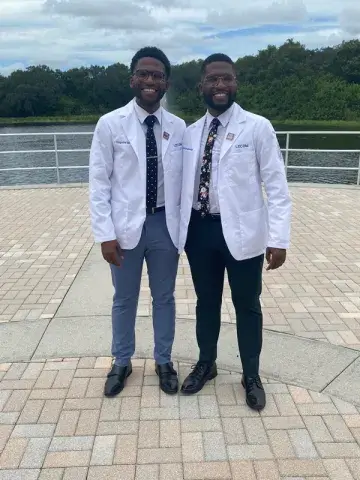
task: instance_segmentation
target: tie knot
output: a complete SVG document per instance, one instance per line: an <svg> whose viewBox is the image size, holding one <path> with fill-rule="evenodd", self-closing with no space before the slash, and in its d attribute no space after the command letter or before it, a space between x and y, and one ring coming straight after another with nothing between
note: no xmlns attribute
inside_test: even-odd
<svg viewBox="0 0 360 480"><path fill-rule="evenodd" d="M220 122L218 118L216 116L212 121L210 127L215 127L217 128L220 124Z"/></svg>
<svg viewBox="0 0 360 480"><path fill-rule="evenodd" d="M156 116L154 115L150 115L146 117L145 122L147 126L152 128L152 126L153 128L156 121Z"/></svg>

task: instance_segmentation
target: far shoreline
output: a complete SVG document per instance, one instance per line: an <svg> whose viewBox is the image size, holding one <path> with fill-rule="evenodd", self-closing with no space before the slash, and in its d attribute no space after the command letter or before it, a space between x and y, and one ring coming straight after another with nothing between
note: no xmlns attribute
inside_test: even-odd
<svg viewBox="0 0 360 480"><path fill-rule="evenodd" d="M16 118L10 118L0 117L0 128L13 127L35 126L38 127L45 126L68 125L73 125L86 124L90 125L96 124L101 115L99 114L95 114L91 115L65 116L34 117ZM305 120L283 119L271 119L272 122L275 127L279 126L284 127L315 127L327 129L348 129L353 130L360 129L360 119L348 121L344 120L313 120L309 119ZM178 116L184 119L187 124L190 124L196 121L199 117L191 115L186 115L178 114Z"/></svg>

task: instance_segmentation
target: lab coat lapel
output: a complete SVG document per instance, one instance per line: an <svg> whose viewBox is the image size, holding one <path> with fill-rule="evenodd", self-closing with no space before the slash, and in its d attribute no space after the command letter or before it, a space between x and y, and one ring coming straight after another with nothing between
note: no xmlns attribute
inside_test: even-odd
<svg viewBox="0 0 360 480"><path fill-rule="evenodd" d="M136 114L133 103L133 101L128 104L129 108L129 114L122 118L121 122L124 132L128 139L134 151L139 162L141 172L144 175L146 171L146 141L145 136L140 123Z"/></svg>
<svg viewBox="0 0 360 480"><path fill-rule="evenodd" d="M162 145L162 158L164 162L168 148L170 144L171 138L174 132L174 126L173 121L166 111L166 110L162 109L162 135L161 139Z"/></svg>
<svg viewBox="0 0 360 480"><path fill-rule="evenodd" d="M238 104L234 104L234 109L227 127L224 139L221 147L220 158L220 162L232 146L242 132L245 126L246 117L244 112Z"/></svg>

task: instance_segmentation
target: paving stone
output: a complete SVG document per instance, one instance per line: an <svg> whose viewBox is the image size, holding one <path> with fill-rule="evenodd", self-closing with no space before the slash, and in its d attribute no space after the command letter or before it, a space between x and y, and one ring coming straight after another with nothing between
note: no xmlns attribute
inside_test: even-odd
<svg viewBox="0 0 360 480"><path fill-rule="evenodd" d="M100 421L118 421L120 418L120 411L122 399L118 398L104 398L100 414Z"/></svg>
<svg viewBox="0 0 360 480"><path fill-rule="evenodd" d="M298 459L290 460L279 460L279 470L281 475L288 476L322 476L326 475L326 473L322 460L318 459L310 460L302 460Z"/></svg>
<svg viewBox="0 0 360 480"><path fill-rule="evenodd" d="M115 465L113 466L91 466L88 471L88 475L87 480L134 480L135 476L135 465Z"/></svg>
<svg viewBox="0 0 360 480"><path fill-rule="evenodd" d="M42 469L40 475L39 480L62 480L63 478L64 469L62 468L53 468L49 469Z"/></svg>
<svg viewBox="0 0 360 480"><path fill-rule="evenodd" d="M227 460L227 454L224 437L223 433L219 432L204 432L203 435L205 458L206 461L220 461Z"/></svg>
<svg viewBox="0 0 360 480"><path fill-rule="evenodd" d="M313 441L316 442L332 442L333 440L331 435L322 417L320 416L312 416L310 417L304 417L304 421L307 428Z"/></svg>
<svg viewBox="0 0 360 480"><path fill-rule="evenodd" d="M333 439L338 442L353 442L354 440L353 436L350 431L346 424L340 415L324 416L323 419L328 429L331 434Z"/></svg>
<svg viewBox="0 0 360 480"><path fill-rule="evenodd" d="M95 435L97 431L99 419L100 412L97 410L81 410L80 414L76 429L76 435L80 436L83 435Z"/></svg>
<svg viewBox="0 0 360 480"><path fill-rule="evenodd" d="M113 462L115 464L135 464L137 455L137 447L138 435L118 435L117 438L114 457ZM160 463L158 462L144 462L147 463Z"/></svg>
<svg viewBox="0 0 360 480"><path fill-rule="evenodd" d="M268 444L268 439L264 428L263 423L261 418L244 418L243 421L244 428L248 443L253 444Z"/></svg>
<svg viewBox="0 0 360 480"><path fill-rule="evenodd" d="M161 464L160 467L160 475L159 480L182 480L184 479L183 472L183 467L181 463L178 463L174 464Z"/></svg>
<svg viewBox="0 0 360 480"><path fill-rule="evenodd" d="M267 417L263 418L265 429L278 430L283 430L294 429L305 428L304 422L300 416L296 416L292 417Z"/></svg>
<svg viewBox="0 0 360 480"><path fill-rule="evenodd" d="M255 461L254 463L255 473L256 471L257 480L280 480L280 476L278 468L275 461Z"/></svg>
<svg viewBox="0 0 360 480"><path fill-rule="evenodd" d="M228 451L228 455L230 460L239 460L272 459L273 455L268 445L249 445L245 444L243 445L231 445L227 447Z"/></svg>
<svg viewBox="0 0 360 480"><path fill-rule="evenodd" d="M355 443L341 443L317 443L316 446L322 458L340 459L343 458L355 458L360 457L360 447Z"/></svg>
<svg viewBox="0 0 360 480"><path fill-rule="evenodd" d="M32 391L29 398L32 399L42 399L46 400L53 399L63 399L66 397L67 391L66 389L37 389Z"/></svg>
<svg viewBox="0 0 360 480"><path fill-rule="evenodd" d="M70 467L65 469L64 474L63 480L86 480L87 476L88 468L86 467Z"/></svg>
<svg viewBox="0 0 360 480"><path fill-rule="evenodd" d="M235 405L237 404L233 386L232 384L220 384L216 386L216 393L219 405Z"/></svg>
<svg viewBox="0 0 360 480"><path fill-rule="evenodd" d="M160 448L169 447L181 447L180 428L180 420L160 420Z"/></svg>
<svg viewBox="0 0 360 480"><path fill-rule="evenodd" d="M230 467L228 462L200 462L196 463L184 463L184 480L231 480L231 476Z"/></svg>
<svg viewBox="0 0 360 480"><path fill-rule="evenodd" d="M199 396L181 396L180 399L180 418L183 419L196 419L200 418L200 410L198 400Z"/></svg>
<svg viewBox="0 0 360 480"><path fill-rule="evenodd" d="M10 412L6 413L0 413L0 425L10 425L15 424L18 418L19 418L20 412Z"/></svg>
<svg viewBox="0 0 360 480"><path fill-rule="evenodd" d="M39 469L24 469L22 470L0 470L0 480L37 480L39 476L40 472Z"/></svg>
<svg viewBox="0 0 360 480"><path fill-rule="evenodd" d="M83 399L66 399L64 405L64 410L93 410L100 409L102 401L102 399L100 398L85 398Z"/></svg>
<svg viewBox="0 0 360 480"><path fill-rule="evenodd" d="M255 472L254 470L253 463L250 461L232 461L230 463L232 476L232 480L256 480Z"/></svg>
<svg viewBox="0 0 360 480"><path fill-rule="evenodd" d="M28 400L25 405L24 409L22 411L18 420L19 424L26 424L37 423L38 420L42 411L45 401L43 400Z"/></svg>
<svg viewBox="0 0 360 480"><path fill-rule="evenodd" d="M176 463L181 461L181 448L160 448L158 449L138 449L137 462L139 464L149 464L156 463L154 464L165 463Z"/></svg>
<svg viewBox="0 0 360 480"><path fill-rule="evenodd" d="M93 446L94 441L94 437L90 436L74 436L72 437L54 437L49 448L50 453L51 452L78 451L82 451L91 450Z"/></svg>
<svg viewBox="0 0 360 480"><path fill-rule="evenodd" d="M300 430L290 430L288 431L290 439L295 451L297 458L317 458L318 454L316 450L309 434L306 430L302 429Z"/></svg>
<svg viewBox="0 0 360 480"><path fill-rule="evenodd" d="M118 422L99 422L97 430L97 434L100 435L135 434L137 433L138 429L138 421L120 421Z"/></svg>
<svg viewBox="0 0 360 480"><path fill-rule="evenodd" d="M142 392L141 403L141 408L148 407L155 407L155 408L160 406L160 391L158 386L143 386Z"/></svg>
<svg viewBox="0 0 360 480"><path fill-rule="evenodd" d="M24 438L10 438L5 447L0 457L0 469L14 469L18 468L26 448L28 443L28 440Z"/></svg>
<svg viewBox="0 0 360 480"><path fill-rule="evenodd" d="M182 457L184 462L200 462L205 460L204 456L204 452L203 439L201 432L196 432L192 433L182 433Z"/></svg>
<svg viewBox="0 0 360 480"><path fill-rule="evenodd" d="M89 451L65 451L63 452L51 452L47 453L44 463L44 468L65 467L71 467L86 466L89 464L91 452Z"/></svg>
<svg viewBox="0 0 360 480"><path fill-rule="evenodd" d="M159 465L152 464L154 465L138 465L136 468L136 475L135 480L159 480L160 469ZM168 477L171 478L173 477Z"/></svg>
<svg viewBox="0 0 360 480"><path fill-rule="evenodd" d="M210 396L199 396L198 398L201 418L215 418L220 416L219 412L219 408L217 402L216 396L208 395Z"/></svg>
<svg viewBox="0 0 360 480"><path fill-rule="evenodd" d="M55 432L54 436L70 436L75 434L76 429L80 413L79 411L63 411L60 416Z"/></svg>
<svg viewBox="0 0 360 480"><path fill-rule="evenodd" d="M24 407L27 401L30 392L27 390L17 390L12 392L8 400L2 410L5 412L21 411Z"/></svg>
<svg viewBox="0 0 360 480"><path fill-rule="evenodd" d="M116 436L114 435L112 436L96 436L95 440L90 463L92 465L112 465L115 450L116 440Z"/></svg>
<svg viewBox="0 0 360 480"><path fill-rule="evenodd" d="M140 416L140 420L164 420L179 419L179 410L176 408L163 408L145 408L141 409ZM134 413L124 414L124 417L121 419L131 419L138 420L137 408ZM122 410L121 413L122 416Z"/></svg>
<svg viewBox="0 0 360 480"><path fill-rule="evenodd" d="M296 456L293 446L290 440L288 432L283 430L270 430L267 432L270 441L270 445L275 457L279 459L292 458Z"/></svg>
<svg viewBox="0 0 360 480"><path fill-rule="evenodd" d="M43 464L51 439L49 438L31 438L28 443L21 462L20 467L21 469L26 468L41 468Z"/></svg>
<svg viewBox="0 0 360 480"><path fill-rule="evenodd" d="M85 397L90 398L97 398L102 396L103 395L104 387L104 380L101 378L92 378L88 380L90 381L89 382ZM127 388L126 394L127 392L127 396L129 396L129 393Z"/></svg>
<svg viewBox="0 0 360 480"><path fill-rule="evenodd" d="M184 419L181 420L181 428L182 432L195 432L216 431L220 431L222 430L220 418L215 418L211 419L196 419L192 420ZM229 419L229 423L233 419Z"/></svg>
<svg viewBox="0 0 360 480"><path fill-rule="evenodd" d="M66 396L66 397L70 399L73 398L77 399L84 398L87 390L90 379L88 378L73 378L71 383L70 388Z"/></svg>
<svg viewBox="0 0 360 480"><path fill-rule="evenodd" d="M46 389L51 388L54 383L58 373L55 371L42 371L35 384L35 388L38 389ZM59 386L55 388L68 388L65 386L63 387Z"/></svg>
<svg viewBox="0 0 360 480"><path fill-rule="evenodd" d="M335 460L324 460L324 465L327 472L330 476L331 480L353 480L353 477L345 461L341 459Z"/></svg>
<svg viewBox="0 0 360 480"><path fill-rule="evenodd" d="M44 406L39 419L38 418L38 423L43 423L48 424L53 423L57 423L61 413L63 404L63 400L47 400Z"/></svg>
<svg viewBox="0 0 360 480"><path fill-rule="evenodd" d="M16 425L12 433L12 437L21 437L30 438L35 437L39 438L46 437L50 437L53 435L55 428L54 424L41 424L32 425Z"/></svg>
<svg viewBox="0 0 360 480"><path fill-rule="evenodd" d="M134 397L125 397L121 399L120 421L121 420L139 420L140 416L140 398ZM142 409L142 411L146 411L149 409Z"/></svg>

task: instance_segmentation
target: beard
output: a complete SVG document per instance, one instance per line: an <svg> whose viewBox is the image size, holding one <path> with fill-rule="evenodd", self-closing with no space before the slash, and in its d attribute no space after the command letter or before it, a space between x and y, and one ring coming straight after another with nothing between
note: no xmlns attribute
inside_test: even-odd
<svg viewBox="0 0 360 480"><path fill-rule="evenodd" d="M148 106L152 106L160 102L161 100L164 96L167 90L159 89L151 100L145 96L142 90L142 89L138 87L133 87L132 90L135 97L142 105Z"/></svg>
<svg viewBox="0 0 360 480"><path fill-rule="evenodd" d="M214 101L213 96L212 94L207 94L203 93L203 99L206 105L210 108L218 112L224 112L230 108L235 101L236 97L236 92L229 92L228 97L228 101L225 103L218 103Z"/></svg>

